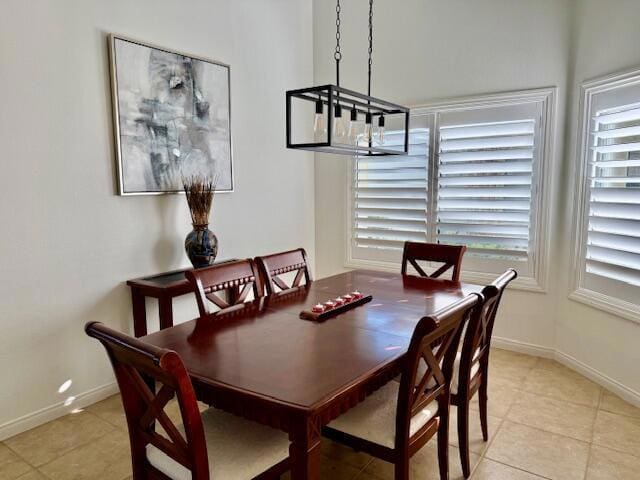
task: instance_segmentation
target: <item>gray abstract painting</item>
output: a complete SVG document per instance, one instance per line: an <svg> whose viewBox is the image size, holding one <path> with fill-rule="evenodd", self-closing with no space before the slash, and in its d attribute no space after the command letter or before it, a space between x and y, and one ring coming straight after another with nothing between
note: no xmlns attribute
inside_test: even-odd
<svg viewBox="0 0 640 480"><path fill-rule="evenodd" d="M233 187L231 148L229 67L212 61L172 52L113 35L110 37L120 194L145 194L178 192L182 190L182 176L207 175L218 179L216 191L231 191Z"/></svg>

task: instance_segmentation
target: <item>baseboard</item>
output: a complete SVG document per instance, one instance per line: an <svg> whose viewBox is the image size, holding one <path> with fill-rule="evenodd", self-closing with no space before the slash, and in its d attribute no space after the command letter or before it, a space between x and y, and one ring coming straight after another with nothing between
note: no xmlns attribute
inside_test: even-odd
<svg viewBox="0 0 640 480"><path fill-rule="evenodd" d="M551 348L505 338L493 336L492 341L492 346L503 349L540 357L554 359L569 368L577 372L610 391L629 403L640 408L640 393L627 387L621 383L604 374L571 356L563 352Z"/></svg>
<svg viewBox="0 0 640 480"><path fill-rule="evenodd" d="M574 370L610 391L629 403L640 408L640 393L628 387L569 355L559 351L555 351L555 358L558 362Z"/></svg>
<svg viewBox="0 0 640 480"><path fill-rule="evenodd" d="M18 434L36 427L65 415L69 413L70 407L64 405L63 401L0 425L0 441L4 440ZM118 388L117 383L113 382L108 384L94 388L77 396L73 403L73 409L83 408L102 400L118 392Z"/></svg>
<svg viewBox="0 0 640 480"><path fill-rule="evenodd" d="M493 336L492 343L494 347L545 358L551 358L576 371L630 403L640 408L640 393L626 386L569 355L552 348L505 338ZM18 434L46 423L69 413L69 407L64 405L63 401L27 415L0 425L0 441L4 440ZM74 408L84 408L117 393L118 389L116 382L105 384L78 395L74 403Z"/></svg>
<svg viewBox="0 0 640 480"><path fill-rule="evenodd" d="M491 340L492 347L513 351L520 353L546 358L554 358L555 354L555 350L552 348L505 338L493 336Z"/></svg>

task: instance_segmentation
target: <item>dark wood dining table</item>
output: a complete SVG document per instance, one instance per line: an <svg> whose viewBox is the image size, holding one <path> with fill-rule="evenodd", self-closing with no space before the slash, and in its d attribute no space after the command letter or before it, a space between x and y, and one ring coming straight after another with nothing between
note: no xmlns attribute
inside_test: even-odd
<svg viewBox="0 0 640 480"><path fill-rule="evenodd" d="M403 276L399 274L365 270L356 270L314 281L306 286L245 304L229 312L186 322L145 336L143 340L157 346L174 350L181 356L191 377L197 396L200 401L243 417L287 432L290 438L291 476L294 480L318 480L320 470L320 443L322 427L355 405L398 374L414 328L420 318L447 307L467 295L482 290L481 286L437 279ZM323 322L315 322L298 318L301 311L355 290L374 296L371 301Z"/></svg>

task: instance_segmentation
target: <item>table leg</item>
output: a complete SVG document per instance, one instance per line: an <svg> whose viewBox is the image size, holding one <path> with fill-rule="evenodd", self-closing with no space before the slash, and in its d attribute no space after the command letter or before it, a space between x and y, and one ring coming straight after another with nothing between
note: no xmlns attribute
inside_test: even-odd
<svg viewBox="0 0 640 480"><path fill-rule="evenodd" d="M145 296L139 292L134 288L131 289L132 300L132 304L134 328L134 333L135 337L140 337L147 334L146 311L145 300Z"/></svg>
<svg viewBox="0 0 640 480"><path fill-rule="evenodd" d="M158 299L159 305L159 326L160 330L168 328L173 326L172 301L172 297L161 297Z"/></svg>
<svg viewBox="0 0 640 480"><path fill-rule="evenodd" d="M291 442L289 450L291 463L291 480L320 480L321 444L321 428L311 419L306 418L302 422L298 429L289 434Z"/></svg>

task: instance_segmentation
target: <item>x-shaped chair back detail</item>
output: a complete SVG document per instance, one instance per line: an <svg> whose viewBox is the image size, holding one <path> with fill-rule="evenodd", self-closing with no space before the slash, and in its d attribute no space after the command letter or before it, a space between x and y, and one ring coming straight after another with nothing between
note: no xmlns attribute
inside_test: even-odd
<svg viewBox="0 0 640 480"><path fill-rule="evenodd" d="M452 375L455 358L463 327L475 307L481 302L482 298L480 294L471 294L448 308L432 316L423 317L415 328L407 355L406 366L401 375L396 422L396 448L403 448L403 442L408 442L410 423L414 415L436 400L439 402L439 410L449 407L449 385ZM426 363L426 369L419 369L420 362Z"/></svg>
<svg viewBox="0 0 640 480"><path fill-rule="evenodd" d="M463 245L453 245L435 244L416 242L405 242L403 251L403 255L401 271L402 275L407 275L407 268L409 263L413 267L420 276L435 278L439 277L452 268L452 281L459 281L460 276L462 259L467 247ZM431 274L427 274L418 261L436 262L444 264Z"/></svg>
<svg viewBox="0 0 640 480"><path fill-rule="evenodd" d="M228 308L246 301L249 293L253 292L254 298L257 299L263 296L263 289L262 282L255 263L250 259L218 264L213 266L186 272L186 276L193 288L196 296L200 316L203 317L211 314L210 303L214 304L222 311ZM227 293L227 298L221 298L220 293Z"/></svg>
<svg viewBox="0 0 640 480"><path fill-rule="evenodd" d="M293 250L265 256L256 257L255 261L259 267L265 286L267 294L272 294L280 291L284 291L299 287L304 277L305 284L309 284L312 280L308 264L306 252L303 248ZM289 285L281 276L291 272L295 272L295 276Z"/></svg>
<svg viewBox="0 0 640 480"><path fill-rule="evenodd" d="M90 322L85 327L86 333L102 343L108 353L120 390L128 426L134 471L134 478L149 478L149 472L154 470L147 461L146 448L149 444L154 446L190 471L194 480L209 480L209 469L206 444L203 425L192 384L181 359L177 353L150 345L111 329L98 322ZM165 411L165 406L176 396L180 409L185 436L177 428ZM156 393L149 386L150 379L160 387ZM166 437L156 431L156 421L166 433Z"/></svg>

